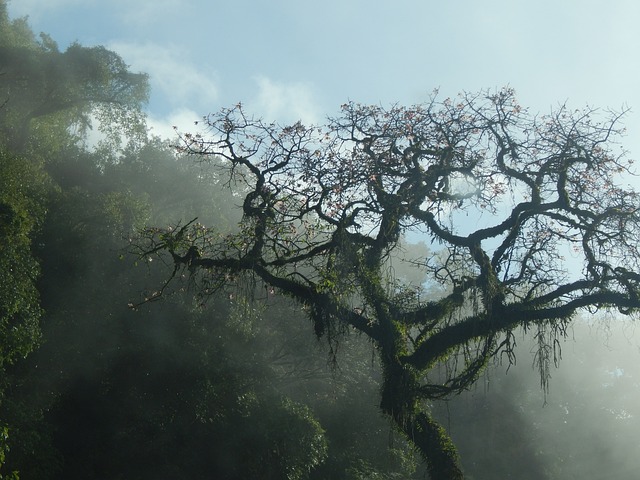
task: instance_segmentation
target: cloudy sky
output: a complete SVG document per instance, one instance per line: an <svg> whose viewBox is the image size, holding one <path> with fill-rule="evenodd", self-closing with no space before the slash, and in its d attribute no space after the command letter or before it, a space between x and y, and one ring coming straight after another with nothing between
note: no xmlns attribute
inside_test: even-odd
<svg viewBox="0 0 640 480"><path fill-rule="evenodd" d="M562 102L576 108L587 106L633 109L625 121L629 133L624 142L632 157L640 160L640 6L639 0L326 0L312 2L304 0L11 0L9 11L13 18L27 15L34 30L49 33L63 49L74 40L84 45L104 45L118 52L133 69L151 74L152 94L148 112L156 134L172 135L172 124L188 131L201 116L242 101L248 111L272 121L318 123L339 111L339 106L347 100L384 105L422 103L438 87L443 98L464 91L499 88L508 85L516 90L521 104L543 114ZM639 347L634 343L631 363L636 366ZM607 368L619 370L614 362Z"/></svg>
<svg viewBox="0 0 640 480"><path fill-rule="evenodd" d="M640 113L640 54L640 3L636 0L541 0L534 2L511 0L393 0L325 0L318 2L295 0L11 0L9 7L11 17L27 15L34 30L50 33L62 49L75 40L84 45L103 44L119 52L132 69L150 73L153 91L148 111L158 133L169 132L169 125L188 125L205 114L242 101L250 111L271 120L321 122L347 100L382 104L423 102L436 87L442 96L508 85L515 89L522 104L542 113L565 101L573 107L593 106L619 108L626 105L634 110L626 119L629 134L626 143L633 156L640 158Z"/></svg>

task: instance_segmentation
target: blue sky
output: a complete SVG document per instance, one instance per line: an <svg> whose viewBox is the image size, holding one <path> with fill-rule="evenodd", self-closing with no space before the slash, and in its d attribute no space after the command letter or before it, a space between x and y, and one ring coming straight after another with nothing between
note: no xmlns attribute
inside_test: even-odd
<svg viewBox="0 0 640 480"><path fill-rule="evenodd" d="M11 0L9 11L12 18L28 15L33 30L49 33L63 49L73 40L85 45L104 45L118 52L133 69L151 74L152 95L149 107L150 122L156 134L173 135L172 124L187 132L201 116L242 101L249 112L280 122L302 121L318 123L339 112L340 105L348 100L386 105L394 103L410 104L425 101L436 87L444 98L465 90L495 89L507 85L515 88L522 105L546 114L553 106L566 102L572 107L630 107L633 111L625 118L629 136L623 141L631 156L640 160L640 6L639 0L329 0L314 1L300 0ZM636 356L628 355L629 369L638 364Z"/></svg>
<svg viewBox="0 0 640 480"><path fill-rule="evenodd" d="M242 101L250 111L269 120L319 122L336 113L346 100L387 105L395 102L406 104L424 101L436 87L442 96L508 85L515 89L522 104L543 113L566 100L572 107L590 106L620 108L625 104L633 110L626 120L628 135L625 144L634 157L640 158L640 54L640 3L635 0L540 0L536 2L513 0L393 0L325 0L321 2L298 0L10 0L9 11L12 17L27 15L34 30L50 33L62 48L75 40L85 45L103 44L117 51L133 69L151 73L152 97L148 110L156 132L168 134L173 123L185 128L202 115Z"/></svg>

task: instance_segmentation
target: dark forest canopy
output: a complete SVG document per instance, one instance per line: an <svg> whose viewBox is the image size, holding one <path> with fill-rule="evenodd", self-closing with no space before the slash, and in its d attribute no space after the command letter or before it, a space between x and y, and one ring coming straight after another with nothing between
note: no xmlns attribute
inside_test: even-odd
<svg viewBox="0 0 640 480"><path fill-rule="evenodd" d="M146 76L130 72L118 54L101 47L72 46L62 53L48 36L35 37L25 19L8 20L5 1L0 0L0 295L0 479L169 478L271 479L356 478L365 475L419 477L411 447L398 439L389 447L388 425L367 402L377 388L367 342L351 341L348 376L331 375L325 354L282 298L273 298L268 311L249 302L254 291L236 291L233 299L219 295L206 306L197 304L187 291L157 307L132 312L126 305L148 283L160 283L167 272L146 262L137 268L125 253L126 239L147 224L169 224L193 214L224 229L236 215L230 210L233 200L219 186L216 173L181 160L171 145L146 135L142 110L147 93ZM96 150L87 147L88 122L97 119L107 141ZM348 382L358 384L356 391L345 388Z"/></svg>
<svg viewBox="0 0 640 480"><path fill-rule="evenodd" d="M49 175L60 158L77 157L82 150L77 143L85 140L91 117L103 120L103 131L120 134L144 130L142 107L148 97L147 75L131 73L119 55L102 47L86 48L74 43L62 54L52 39L43 33L38 41L24 19L9 20L5 1L0 1L0 250L1 256L0 327L4 344L0 346L0 368L32 350L39 336L38 321L40 314L36 284L39 273L39 263L33 251L33 243L44 223L51 196L59 186ZM83 127L74 135L71 130L79 126ZM110 147L116 147L119 142L111 142Z"/></svg>
<svg viewBox="0 0 640 480"><path fill-rule="evenodd" d="M612 310L630 316L640 307L640 275L638 193L619 184L620 177L631 173L630 164L619 144L621 113L588 109L574 112L563 106L547 116L534 116L518 104L511 89L482 92L411 107L385 108L348 103L325 127L306 127L299 123L284 127L254 119L237 106L206 118L207 133L182 136L182 150L227 171L230 187L244 198L239 232L228 236L194 222L170 229L149 228L136 250L141 257L168 254L174 263L173 278L196 271L205 296L247 272L303 305L313 320L317 335L331 335L345 327L355 329L374 341L384 373L379 406L420 450L434 479L463 478L455 449L429 412L428 403L470 388L489 360L503 354L512 358L516 328L532 329L542 340L536 359L545 387L556 340L578 312ZM414 233L430 240L430 256L405 259L424 274L424 284L409 284L394 276L386 261L397 252L402 237Z"/></svg>

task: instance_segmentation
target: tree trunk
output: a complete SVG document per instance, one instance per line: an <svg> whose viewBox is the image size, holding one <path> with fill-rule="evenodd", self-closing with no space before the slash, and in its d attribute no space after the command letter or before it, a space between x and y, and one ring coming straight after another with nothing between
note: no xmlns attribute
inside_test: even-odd
<svg viewBox="0 0 640 480"><path fill-rule="evenodd" d="M401 427L406 435L417 446L426 462L429 475L432 480L462 480L464 477L459 462L457 451L454 445L445 430L426 412L418 412L412 420L406 421Z"/></svg>
<svg viewBox="0 0 640 480"><path fill-rule="evenodd" d="M431 480L460 480L464 479L456 449L445 429L434 420L429 413L421 409L420 403L415 394L418 383L415 373L410 369L397 362L387 361L384 366L384 378L381 395L381 410L386 414L391 416L398 427L419 450L427 465L428 472Z"/></svg>

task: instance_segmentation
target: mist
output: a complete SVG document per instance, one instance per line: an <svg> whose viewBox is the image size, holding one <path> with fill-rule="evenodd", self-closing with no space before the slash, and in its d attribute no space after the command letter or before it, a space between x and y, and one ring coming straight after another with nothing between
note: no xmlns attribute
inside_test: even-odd
<svg viewBox="0 0 640 480"><path fill-rule="evenodd" d="M428 467L417 448L380 409L385 374L378 344L345 322L318 323L316 310L249 272L228 273L222 282L210 274L215 268L197 270L194 263L181 267L177 261L186 258L164 248L187 237L192 247L222 243L231 253L248 248L235 237L244 213L256 205L243 201L250 189L240 171L234 182L214 156L197 156L183 146L192 137L159 138L144 108L151 94L148 74L131 70L117 51L75 43L61 48L47 35L38 36L24 19L9 19L6 0L0 1L0 478L32 480L199 478L321 480L426 479ZM514 330L513 356L502 353L486 366L473 386L446 399L423 402L454 440L466 479L627 479L640 469L640 334L633 319L615 313L591 315L583 311L558 338L540 324ZM428 301L450 291L450 285L437 285L421 270L433 247L411 231L383 263L389 291L404 283L409 300ZM265 94L256 102L274 116L289 114L314 122L320 117L304 84L293 83L288 91L266 77L258 77ZM363 298L352 294L345 303L355 314ZM214 89L209 79L196 76L196 84ZM142 240L158 241L150 250L141 249ZM294 271L289 277L303 278L307 271ZM337 273L330 287L341 284ZM540 363L543 350L550 362Z"/></svg>
<svg viewBox="0 0 640 480"><path fill-rule="evenodd" d="M638 406L638 374L639 338L634 324L618 318L597 321L584 318L576 321L559 345L557 366L552 366L548 392L544 392L540 384L540 375L535 363L537 346L534 337L522 335L518 343L516 364L508 366L508 362L491 366L474 389L437 407L440 418L449 429L460 451L468 477L473 479L496 478L532 479L539 478L595 479L630 478L638 468L637 450Z"/></svg>

